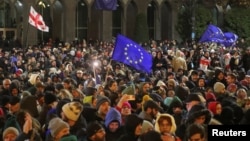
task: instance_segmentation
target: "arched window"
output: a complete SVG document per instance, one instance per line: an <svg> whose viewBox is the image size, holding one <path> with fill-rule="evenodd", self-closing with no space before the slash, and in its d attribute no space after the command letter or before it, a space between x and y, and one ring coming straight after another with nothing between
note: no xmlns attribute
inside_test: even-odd
<svg viewBox="0 0 250 141"><path fill-rule="evenodd" d="M88 24L88 8L86 4L83 0L80 0L78 3L76 11L76 37L80 40L85 39L87 38Z"/></svg>
<svg viewBox="0 0 250 141"><path fill-rule="evenodd" d="M155 14L156 6L154 1L152 1L152 2L148 4L147 13L147 20L149 31L149 38L151 39L155 39L155 16L156 18Z"/></svg>
<svg viewBox="0 0 250 141"><path fill-rule="evenodd" d="M10 7L9 3L8 3L3 0L1 1L0 2L0 18L1 16L0 21L0 28L9 28L13 27L13 23L11 22L13 22L11 18L10 17Z"/></svg>
<svg viewBox="0 0 250 141"><path fill-rule="evenodd" d="M167 39L171 39L171 35L172 31L171 25L172 19L171 15L171 11L170 7L171 8L168 2L166 2L162 5L161 14L161 23L162 31L161 29L162 33L161 31L162 35L162 39L164 40Z"/></svg>
<svg viewBox="0 0 250 141"><path fill-rule="evenodd" d="M126 24L127 26L126 33L129 38L133 39L134 37L135 31L134 33L135 29L135 25L137 12L137 7L135 3L133 2L135 1L131 1L128 5L127 10Z"/></svg>
<svg viewBox="0 0 250 141"><path fill-rule="evenodd" d="M118 4L117 6L117 10L113 11L112 20L112 26L113 24L112 30L112 34L114 37L119 33L121 33L121 28L122 24L121 26L122 20L121 22L122 16L122 8L119 0L117 3Z"/></svg>

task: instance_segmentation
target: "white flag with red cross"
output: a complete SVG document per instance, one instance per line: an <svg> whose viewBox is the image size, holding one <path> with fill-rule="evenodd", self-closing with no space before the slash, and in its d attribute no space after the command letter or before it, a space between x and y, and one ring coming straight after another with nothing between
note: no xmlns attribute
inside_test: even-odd
<svg viewBox="0 0 250 141"><path fill-rule="evenodd" d="M36 28L40 30L45 32L49 32L49 28L45 23L42 16L38 13L37 13L33 7L31 5L29 16L29 23Z"/></svg>

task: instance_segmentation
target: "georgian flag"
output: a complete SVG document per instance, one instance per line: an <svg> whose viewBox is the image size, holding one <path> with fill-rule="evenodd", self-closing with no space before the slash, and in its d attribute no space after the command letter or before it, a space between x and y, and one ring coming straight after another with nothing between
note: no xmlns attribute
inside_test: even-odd
<svg viewBox="0 0 250 141"><path fill-rule="evenodd" d="M40 30L45 32L49 32L49 28L45 23L43 20L43 18L40 14L36 12L34 8L31 6L29 16L29 23L36 28Z"/></svg>

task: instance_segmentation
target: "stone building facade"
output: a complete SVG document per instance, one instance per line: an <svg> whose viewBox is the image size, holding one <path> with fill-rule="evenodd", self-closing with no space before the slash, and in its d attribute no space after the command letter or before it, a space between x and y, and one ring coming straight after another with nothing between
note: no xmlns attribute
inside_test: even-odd
<svg viewBox="0 0 250 141"><path fill-rule="evenodd" d="M80 40L85 39L101 40L110 41L118 32L132 38L134 37L136 15L139 13L144 13L147 17L150 38L156 40L173 39L177 39L178 35L175 29L175 26L177 22L177 5L176 0L118 0L117 10L113 11L96 10L94 4L94 0L0 0L0 16L2 16L0 23L0 28L11 28L15 29L15 35L4 34L5 38L11 38L6 36L16 36L14 38L20 39L24 44L35 44L39 41L44 40L48 40L49 38L62 40L68 42L76 39ZM49 26L50 30L48 33L39 31L28 23L28 19L31 5L35 8L37 12L41 14L46 24Z"/></svg>

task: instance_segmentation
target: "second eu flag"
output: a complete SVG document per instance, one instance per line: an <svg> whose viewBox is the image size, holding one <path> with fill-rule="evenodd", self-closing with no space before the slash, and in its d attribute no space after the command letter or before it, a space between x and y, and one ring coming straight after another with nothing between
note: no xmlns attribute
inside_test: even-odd
<svg viewBox="0 0 250 141"><path fill-rule="evenodd" d="M112 55L112 59L125 64L132 67L137 70L142 72L151 73L152 69L152 55L149 53L143 48L138 44L130 39L124 36L119 34L116 39L115 47Z"/></svg>
<svg viewBox="0 0 250 141"><path fill-rule="evenodd" d="M211 24L210 24L205 31L202 36L200 40L198 41L201 42L208 42L212 40L213 39L219 39L223 40L224 38L224 34L220 28Z"/></svg>
<svg viewBox="0 0 250 141"><path fill-rule="evenodd" d="M117 0L95 0L95 8L99 10L110 10L110 11L118 9L117 8Z"/></svg>

